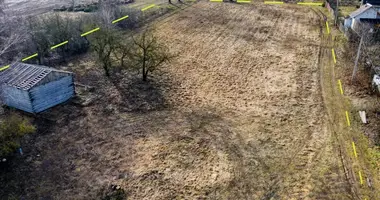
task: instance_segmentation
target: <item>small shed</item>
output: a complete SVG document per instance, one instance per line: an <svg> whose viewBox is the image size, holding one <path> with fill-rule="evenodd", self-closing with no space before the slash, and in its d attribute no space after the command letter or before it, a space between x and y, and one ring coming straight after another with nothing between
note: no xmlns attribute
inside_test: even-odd
<svg viewBox="0 0 380 200"><path fill-rule="evenodd" d="M12 107L31 113L38 113L68 100L75 95L73 75L71 72L62 71L51 68L48 67L17 62L13 64L7 69L0 71L0 100L7 106Z"/></svg>
<svg viewBox="0 0 380 200"><path fill-rule="evenodd" d="M372 5L375 6L380 6L380 0L362 0L362 5L368 4L367 3Z"/></svg>
<svg viewBox="0 0 380 200"><path fill-rule="evenodd" d="M348 16L346 18L344 22L344 26L347 28L351 28L353 30L357 32L359 31L360 25L359 27L360 22L366 22L370 21L372 24L376 24L380 19L380 8L367 3L355 11L353 12Z"/></svg>

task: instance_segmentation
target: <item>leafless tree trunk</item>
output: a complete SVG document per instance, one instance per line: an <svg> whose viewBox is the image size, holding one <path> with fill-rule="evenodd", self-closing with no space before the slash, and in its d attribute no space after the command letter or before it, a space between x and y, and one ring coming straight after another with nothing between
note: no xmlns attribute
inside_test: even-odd
<svg viewBox="0 0 380 200"><path fill-rule="evenodd" d="M159 43L156 37L152 34L151 30L145 30L141 35L136 38L132 38L135 45L131 58L131 59L135 66L142 71L142 77L143 81L147 81L148 74L156 69L164 63L170 61L173 57L168 51L167 47Z"/></svg>
<svg viewBox="0 0 380 200"><path fill-rule="evenodd" d="M360 57L361 49L363 41L363 37L364 39L363 35L360 40L360 41L356 57L355 62L355 63L352 75L351 81L353 82L355 78L357 70L359 57Z"/></svg>
<svg viewBox="0 0 380 200"><path fill-rule="evenodd" d="M5 15L4 11L5 5L5 0L0 0L0 17L3 15Z"/></svg>
<svg viewBox="0 0 380 200"><path fill-rule="evenodd" d="M339 0L336 0L336 6L335 13L334 24L336 27L338 23L339 9Z"/></svg>
<svg viewBox="0 0 380 200"><path fill-rule="evenodd" d="M75 7L76 1L76 0L71 0L71 6L73 12Z"/></svg>
<svg viewBox="0 0 380 200"><path fill-rule="evenodd" d="M373 26L370 24L365 23L361 23L357 26L359 27L355 30L359 31L357 33L360 38L360 40L359 44L355 61L355 63L351 79L351 81L354 81L355 79L356 74L358 70L358 67L360 56L361 55L363 50L368 46L370 46L373 42L374 44L373 30Z"/></svg>
<svg viewBox="0 0 380 200"><path fill-rule="evenodd" d="M109 29L105 28L101 28L99 32L90 36L89 37L91 46L94 51L97 55L98 59L101 63L107 77L110 77L110 70L112 66L112 56L110 55L113 55L118 46L121 41L121 36L114 30Z"/></svg>
<svg viewBox="0 0 380 200"><path fill-rule="evenodd" d="M9 55L13 52L18 53L17 48L20 48L20 44L24 42L26 40L27 36L27 32L22 24L22 20L9 18L9 17L4 15L3 17L0 17L0 61L5 60L10 58L4 58L4 56L10 56L14 57L16 55Z"/></svg>

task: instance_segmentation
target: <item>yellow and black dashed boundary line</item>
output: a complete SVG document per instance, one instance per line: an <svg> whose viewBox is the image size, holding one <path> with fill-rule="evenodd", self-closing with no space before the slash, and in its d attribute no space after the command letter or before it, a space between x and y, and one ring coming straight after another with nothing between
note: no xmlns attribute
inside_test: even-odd
<svg viewBox="0 0 380 200"><path fill-rule="evenodd" d="M314 6L322 6L323 4L323 2L299 2L295 4L297 4L297 5ZM285 2L281 1L276 1L272 0L274 1L264 1L264 4L286 4ZM238 0L235 2L240 3L252 3L252 1L250 0ZM208 0L211 2L224 2L224 0Z"/></svg>
<svg viewBox="0 0 380 200"><path fill-rule="evenodd" d="M320 6L324 3L314 2L313 3L307 2L299 2L296 4L301 5L305 5ZM64 42L51 46L50 50L53 50L57 48L65 45L69 43L69 40L64 41ZM100 30L100 28L99 27L95 28L80 35L83 37L91 34L95 32ZM38 56L38 53L36 53L34 54L22 59L21 61L24 62ZM280 1L264 1L264 4L284 4L284 2ZM143 12L150 9L154 7L159 7L155 4L151 4L151 5L145 7L140 10ZM119 18L111 22L114 24L126 19L130 16L127 15L126 16ZM250 3L253 1L249 0L237 0L237 3ZM0 68L0 72L10 68L10 65L7 65ZM223 0L210 0L210 2L223 2ZM192 1L197 1L195 0L189 0ZM326 21L326 25L328 25L327 23ZM329 29L328 32L329 34Z"/></svg>
<svg viewBox="0 0 380 200"><path fill-rule="evenodd" d="M364 174L363 174L359 164L359 169L357 172L357 176L359 177L358 182L359 185L363 185L364 184L364 180L363 178ZM358 157L356 145L353 138L352 139L352 151L354 156L357 161ZM345 111L345 115L347 127L351 127L351 123L349 113L348 111ZM342 83L340 79L338 79L338 88L340 92L341 95L344 95L343 87ZM331 53L334 65L337 63L337 60L334 48L332 48L331 51ZM330 30L329 25L327 19L326 22L326 30L327 34L330 34ZM367 200L367 198L364 198L364 200Z"/></svg>
<svg viewBox="0 0 380 200"><path fill-rule="evenodd" d="M53 50L60 47L65 45L69 43L69 40L67 40L55 45L54 45L50 47L50 50ZM100 27L98 27L91 30L81 34L81 37L84 37L93 33L100 30ZM20 60L23 62L24 62L33 58L37 57L40 54L36 53L34 54L29 56L22 59ZM114 24L126 19L130 16L127 15L112 21L112 24ZM143 12L147 10L157 6L156 4L152 4L150 5L145 7L140 10ZM7 66L0 67L0 72L8 69L12 66L9 65L5 65Z"/></svg>

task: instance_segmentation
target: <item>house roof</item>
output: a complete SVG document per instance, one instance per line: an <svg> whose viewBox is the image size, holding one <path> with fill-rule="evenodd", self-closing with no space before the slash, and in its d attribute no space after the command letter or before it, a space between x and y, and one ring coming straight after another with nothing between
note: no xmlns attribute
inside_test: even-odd
<svg viewBox="0 0 380 200"><path fill-rule="evenodd" d="M26 90L30 89L51 73L54 72L66 73L70 73L71 72L66 72L43 66L27 64L25 63L16 62L11 65L8 69L1 71L0 72L0 85L5 84L13 86L19 89Z"/></svg>
<svg viewBox="0 0 380 200"><path fill-rule="evenodd" d="M363 0L363 4L364 4L368 3L374 6L377 5L377 6L380 5L380 0Z"/></svg>
<svg viewBox="0 0 380 200"><path fill-rule="evenodd" d="M366 4L362 6L358 9L350 14L349 16L352 18L354 18L363 13L372 7L372 5L367 3L368 4Z"/></svg>

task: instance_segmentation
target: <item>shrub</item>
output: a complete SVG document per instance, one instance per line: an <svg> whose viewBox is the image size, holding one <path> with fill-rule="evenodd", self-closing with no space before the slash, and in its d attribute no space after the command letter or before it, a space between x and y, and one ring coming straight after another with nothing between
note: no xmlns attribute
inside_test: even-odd
<svg viewBox="0 0 380 200"><path fill-rule="evenodd" d="M82 25L86 19L83 17L75 18L57 13L51 15L46 15L33 18L29 20L30 37L31 41L30 40L31 45L28 45L26 52L38 52L39 56L39 64L44 64L44 58L53 57L58 54L61 58L65 59L66 57L71 55L76 54L87 52L89 48L89 44L86 38L79 36L83 31ZM70 42L68 44L51 51L50 47L57 44L67 40Z"/></svg>
<svg viewBox="0 0 380 200"><path fill-rule="evenodd" d="M20 147L20 139L26 134L32 133L35 132L35 127L27 120L16 114L12 114L2 122L0 122L0 157L4 157L15 151L16 149Z"/></svg>
<svg viewBox="0 0 380 200"><path fill-rule="evenodd" d="M111 185L111 187L107 188L103 188L101 192L100 191L101 199L102 200L123 200L127 199L126 197L126 193L123 189L118 186Z"/></svg>
<svg viewBox="0 0 380 200"><path fill-rule="evenodd" d="M117 26L124 29L133 29L137 28L141 25L142 19L142 12L136 9L130 8L117 8L112 12L114 12L113 15L114 19L117 19L125 16L128 15L128 19L121 21L117 23Z"/></svg>
<svg viewBox="0 0 380 200"><path fill-rule="evenodd" d="M83 11L86 12L94 12L98 10L98 7L95 5L90 5L86 7L86 9L85 7Z"/></svg>

